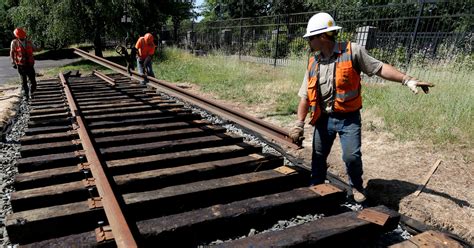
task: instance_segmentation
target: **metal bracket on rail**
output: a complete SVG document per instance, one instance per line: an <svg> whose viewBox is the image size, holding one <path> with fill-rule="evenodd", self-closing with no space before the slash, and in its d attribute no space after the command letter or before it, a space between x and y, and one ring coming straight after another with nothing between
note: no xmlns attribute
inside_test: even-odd
<svg viewBox="0 0 474 248"><path fill-rule="evenodd" d="M93 198L88 198L88 203L89 209L93 209L102 208L103 206L102 201L102 197L91 197Z"/></svg>
<svg viewBox="0 0 474 248"><path fill-rule="evenodd" d="M384 226L390 216L387 214L371 209L364 209L358 214L357 218L382 226Z"/></svg>
<svg viewBox="0 0 474 248"><path fill-rule="evenodd" d="M309 187L311 188L309 189L313 191L316 193L321 196L323 196L339 192L341 192L343 191L339 188L331 184L327 183L323 184L321 184Z"/></svg>
<svg viewBox="0 0 474 248"><path fill-rule="evenodd" d="M114 238L111 227L109 226L101 226L95 229L96 237L97 242L100 243L108 241L115 239Z"/></svg>
<svg viewBox="0 0 474 248"><path fill-rule="evenodd" d="M82 181L85 187L87 188L91 187L95 187L96 186L95 181L95 179L93 178L85 178L87 179L83 179Z"/></svg>
<svg viewBox="0 0 474 248"><path fill-rule="evenodd" d="M90 166L88 162L82 162L77 165L80 172L81 171L86 170L90 170Z"/></svg>

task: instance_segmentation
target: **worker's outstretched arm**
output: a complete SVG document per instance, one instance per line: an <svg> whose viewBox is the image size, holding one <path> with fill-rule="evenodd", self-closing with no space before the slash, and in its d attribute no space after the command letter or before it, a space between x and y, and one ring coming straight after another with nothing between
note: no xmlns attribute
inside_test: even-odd
<svg viewBox="0 0 474 248"><path fill-rule="evenodd" d="M421 87L424 92L427 93L429 92L429 87L433 87L435 85L434 84L427 82L422 82L408 75L402 73L392 66L384 63L381 69L377 72L377 76L379 76L387 80L403 83L401 84L406 85L416 94L418 93L417 87Z"/></svg>

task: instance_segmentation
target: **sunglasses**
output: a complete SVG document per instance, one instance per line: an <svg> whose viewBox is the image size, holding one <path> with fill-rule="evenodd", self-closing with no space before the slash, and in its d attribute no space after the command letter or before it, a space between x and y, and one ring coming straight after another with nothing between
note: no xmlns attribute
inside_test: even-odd
<svg viewBox="0 0 474 248"><path fill-rule="evenodd" d="M316 38L322 37L320 36L323 34L319 34L317 35L311 36L306 39L309 41L311 41L315 39Z"/></svg>

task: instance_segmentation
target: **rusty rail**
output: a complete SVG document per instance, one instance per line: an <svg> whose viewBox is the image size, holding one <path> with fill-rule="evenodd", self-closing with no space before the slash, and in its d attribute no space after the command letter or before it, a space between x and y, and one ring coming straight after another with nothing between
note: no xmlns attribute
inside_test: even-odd
<svg viewBox="0 0 474 248"><path fill-rule="evenodd" d="M247 129L261 134L272 140L292 148L296 149L300 147L293 143L286 130L269 123L256 118L244 113L236 111L229 107L211 100L197 96L168 82L151 77L147 77L150 82L148 86L155 88L166 93L177 97L226 119L230 120ZM101 65L118 72L124 75L141 81L143 78L139 73L132 71L132 75L128 74L126 67L119 65L107 60L88 53L75 47L74 52L79 55L95 62Z"/></svg>
<svg viewBox="0 0 474 248"><path fill-rule="evenodd" d="M118 247L137 247L137 244L128 225L123 213L105 173L103 166L93 145L92 141L89 135L82 117L77 107L67 82L63 74L60 72L59 77L64 88L71 113L73 117L75 117L78 127L77 131L83 147L85 151L85 155L90 166L91 172L95 180L95 184L100 197L101 197L101 201L115 240Z"/></svg>
<svg viewBox="0 0 474 248"><path fill-rule="evenodd" d="M116 85L116 80L112 78L111 78L104 74L98 71L94 70L93 72L93 76L94 75L102 79L111 85L114 86Z"/></svg>

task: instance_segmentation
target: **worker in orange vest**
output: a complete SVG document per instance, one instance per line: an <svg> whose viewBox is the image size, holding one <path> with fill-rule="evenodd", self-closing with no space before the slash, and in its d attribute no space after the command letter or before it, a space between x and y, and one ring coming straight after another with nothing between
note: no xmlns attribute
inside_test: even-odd
<svg viewBox="0 0 474 248"><path fill-rule="evenodd" d="M360 73L363 72L369 76L376 75L388 80L398 82L406 86L416 94L419 86L427 94L433 84L420 81L399 71L392 66L384 63L370 56L365 49L356 43L346 42L336 42L337 31L342 28L337 26L333 18L328 13L318 13L311 17L308 23L306 33L303 37L307 38L312 51L319 52L310 58L305 76L298 94L300 98L297 115L297 121L289 134L295 143L301 144L304 132L305 119L309 111L310 115L309 124L314 125L312 156L312 173L311 184L315 185L325 183L327 171L327 159L336 136L339 135L342 149L342 158L345 164L354 200L360 203L366 200L362 176L363 172L361 155L361 122L360 109L362 108L361 83Z"/></svg>
<svg viewBox="0 0 474 248"><path fill-rule="evenodd" d="M32 95L35 90L37 85L35 76L33 50L34 52L34 47L31 41L27 39L26 32L21 28L17 28L13 31L15 38L11 43L10 56L13 68L17 69L21 79L24 92L26 98L28 101L30 94L30 89ZM31 88L28 87L28 83L27 78L29 79L31 84Z"/></svg>
<svg viewBox="0 0 474 248"><path fill-rule="evenodd" d="M144 85L148 82L147 76L151 76L154 77L152 66L152 58L155 52L155 47L153 35L147 32L144 36L139 38L135 46L137 50L137 65L139 73L144 76L144 80L141 81L141 84Z"/></svg>

